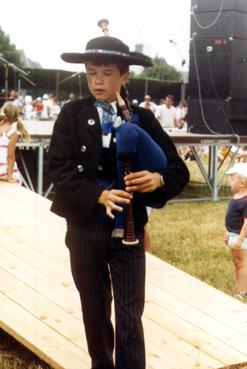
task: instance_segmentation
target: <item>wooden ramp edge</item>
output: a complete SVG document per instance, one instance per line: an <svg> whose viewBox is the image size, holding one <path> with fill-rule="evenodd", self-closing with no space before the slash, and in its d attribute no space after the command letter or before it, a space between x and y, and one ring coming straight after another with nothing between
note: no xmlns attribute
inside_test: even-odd
<svg viewBox="0 0 247 369"><path fill-rule="evenodd" d="M50 212L50 201L18 185L0 182L0 201L1 205L0 218L0 327L49 364L55 369L89 369L90 365L83 325L79 297L72 279L69 263L69 253L64 243L65 229L65 221ZM146 301L143 319L147 354L147 369L222 369L234 364L247 363L247 306L163 261L147 253Z"/></svg>

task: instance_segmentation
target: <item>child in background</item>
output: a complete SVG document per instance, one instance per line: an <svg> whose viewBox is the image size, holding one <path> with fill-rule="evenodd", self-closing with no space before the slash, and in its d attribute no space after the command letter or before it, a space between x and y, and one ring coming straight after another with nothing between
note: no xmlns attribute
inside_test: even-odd
<svg viewBox="0 0 247 369"><path fill-rule="evenodd" d="M34 104L35 118L39 120L41 117L44 106L43 107L42 99L43 98L39 97L35 100Z"/></svg>
<svg viewBox="0 0 247 369"><path fill-rule="evenodd" d="M17 183L21 184L21 176L16 164L15 159L15 153L16 145L19 136L23 136L24 141L29 141L30 137L27 131L19 117L19 112L18 107L11 102L6 102L3 106L0 112L0 179L5 180L12 183Z"/></svg>
<svg viewBox="0 0 247 369"><path fill-rule="evenodd" d="M247 302L247 163L238 163L226 172L229 176L230 185L233 196L229 203L226 215L226 227L227 231L225 235L225 243L230 246L235 267L236 273L236 280L238 288L238 291L234 297Z"/></svg>

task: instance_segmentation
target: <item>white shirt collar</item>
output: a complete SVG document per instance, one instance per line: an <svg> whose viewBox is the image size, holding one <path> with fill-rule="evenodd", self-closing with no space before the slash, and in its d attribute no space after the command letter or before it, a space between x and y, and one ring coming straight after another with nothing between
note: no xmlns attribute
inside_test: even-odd
<svg viewBox="0 0 247 369"><path fill-rule="evenodd" d="M116 115L117 117L117 101L114 101L109 104L111 104ZM103 113L102 108L101 108L97 106L98 114L99 112L100 122L102 122L102 117Z"/></svg>
<svg viewBox="0 0 247 369"><path fill-rule="evenodd" d="M117 101L113 101L111 104L115 113L117 113Z"/></svg>

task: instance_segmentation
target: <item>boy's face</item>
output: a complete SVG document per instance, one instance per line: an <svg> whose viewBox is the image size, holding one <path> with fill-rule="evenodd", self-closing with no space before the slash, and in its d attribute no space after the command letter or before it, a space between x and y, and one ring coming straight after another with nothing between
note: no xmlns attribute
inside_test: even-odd
<svg viewBox="0 0 247 369"><path fill-rule="evenodd" d="M121 75L118 67L114 64L105 65L97 66L91 62L87 62L86 66L88 86L91 93L97 100L107 102L109 103L116 100L116 92L119 92L122 85L125 85L128 80L129 76L129 72L125 72L125 73Z"/></svg>
<svg viewBox="0 0 247 369"><path fill-rule="evenodd" d="M234 194L245 188L246 188L247 182L241 176L236 173L229 175L229 182L232 193Z"/></svg>

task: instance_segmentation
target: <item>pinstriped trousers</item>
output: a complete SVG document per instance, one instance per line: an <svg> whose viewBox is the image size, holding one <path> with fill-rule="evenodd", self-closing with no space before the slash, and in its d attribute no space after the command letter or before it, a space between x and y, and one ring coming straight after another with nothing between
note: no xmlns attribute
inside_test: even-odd
<svg viewBox="0 0 247 369"><path fill-rule="evenodd" d="M145 255L143 239L144 231L137 234L141 245L131 247L123 245L119 239L111 238L112 224L90 224L84 227L68 223L66 237L66 243L70 251L71 269L74 281L80 295L83 319L89 352L92 362L92 369L145 369L145 350L143 330L141 319L144 310L145 278ZM111 320L111 313L112 291L114 296L115 318L115 336ZM115 365L113 360L114 340L115 342Z"/></svg>

